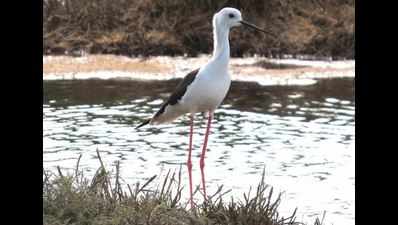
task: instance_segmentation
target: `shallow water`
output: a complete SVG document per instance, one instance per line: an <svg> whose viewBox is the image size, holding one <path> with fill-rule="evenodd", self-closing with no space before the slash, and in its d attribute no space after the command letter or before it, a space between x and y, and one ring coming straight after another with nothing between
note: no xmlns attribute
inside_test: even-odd
<svg viewBox="0 0 398 225"><path fill-rule="evenodd" d="M326 211L325 224L354 224L354 170L355 120L354 79L322 79L316 85L302 86L261 86L255 83L233 82L229 94L223 104L216 112L206 156L206 175L208 192L213 193L221 183L236 197L258 183L262 172L265 166L266 182L279 191L283 191L281 208L281 213L288 215L298 206L298 221L313 221L315 216L321 216ZM120 160L123 178L130 184L159 173L163 174L170 170L177 170L186 163L189 127L187 117L183 117L171 124L143 128L138 131L133 127L157 110L162 102L175 87L177 80L147 82L103 80L44 81L43 132L44 153L43 157L45 169L54 169L58 164L63 168L74 168L79 154L83 154L80 166L92 174L99 165L95 155L97 147L102 153L102 158L108 166L113 165L116 160ZM195 125L193 163L194 184L200 185L199 159L205 126L204 115L197 114ZM186 171L183 167L185 185L188 185Z"/></svg>

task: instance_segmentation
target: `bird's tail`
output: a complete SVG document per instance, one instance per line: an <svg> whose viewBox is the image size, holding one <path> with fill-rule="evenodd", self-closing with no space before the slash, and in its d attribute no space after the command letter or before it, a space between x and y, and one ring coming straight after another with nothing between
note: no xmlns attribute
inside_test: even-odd
<svg viewBox="0 0 398 225"><path fill-rule="evenodd" d="M135 128L136 129L137 129L143 126L148 124L149 123L151 119L148 119L146 120Z"/></svg>

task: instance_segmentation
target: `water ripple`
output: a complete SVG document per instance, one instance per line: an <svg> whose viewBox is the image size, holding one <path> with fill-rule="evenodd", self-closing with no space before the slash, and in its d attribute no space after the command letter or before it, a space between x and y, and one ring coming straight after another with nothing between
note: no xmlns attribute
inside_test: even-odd
<svg viewBox="0 0 398 225"><path fill-rule="evenodd" d="M206 163L208 186L209 190L215 189L220 183L234 190L231 194L238 195L257 183L264 166L268 182L277 189L286 193L286 200L281 203L282 210L290 211L292 204L308 216L319 216L322 210L333 212L335 221L353 224L354 206L354 171L355 113L354 90L352 79L322 80L318 84L304 87L296 86L261 86L255 83L241 83L233 82L231 89L224 103L216 112L209 142ZM166 97L168 92L172 91L177 81L138 82L132 81L82 81L44 81L43 127L43 159L45 168L54 169L56 165L66 168L74 168L77 159L82 152L81 167L93 174L98 166L95 150L99 149L102 153L105 164L112 165L116 160L120 160L124 179L131 178L131 182L144 179L165 169L177 169L186 163L189 127L187 117L183 117L170 124L162 125L135 130L134 126L155 112ZM204 115L198 114L195 121L194 146L193 154L195 183L199 178L199 160L206 125ZM93 90L88 96L87 90Z"/></svg>

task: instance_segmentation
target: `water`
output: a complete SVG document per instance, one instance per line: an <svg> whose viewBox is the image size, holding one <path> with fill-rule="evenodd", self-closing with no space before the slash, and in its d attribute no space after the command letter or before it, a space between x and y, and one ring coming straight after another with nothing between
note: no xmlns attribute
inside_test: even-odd
<svg viewBox="0 0 398 225"><path fill-rule="evenodd" d="M265 166L266 182L279 191L284 191L280 208L282 214L289 214L298 206L298 220L312 222L315 216L321 216L326 211L326 224L354 224L354 170L355 122L354 79L338 79L320 80L317 84L308 86L261 86L255 83L234 82L224 103L216 112L209 141L205 168L208 192L212 193L219 185L224 184L226 189L232 189L231 195L240 196L258 183L262 172ZM43 132L44 153L43 157L45 169L53 169L58 165L64 168L74 169L79 154L83 154L80 166L92 174L99 165L96 155L97 148L101 151L103 160L110 166L120 159L123 178L130 184L157 174L165 174L169 169L176 170L186 162L189 130L187 117L182 117L171 124L143 128L138 131L133 128L146 117L154 113L177 84L177 80L147 82L103 80L82 80L78 81L44 81ZM205 127L205 118L198 113L195 124L193 159L193 183L200 185L199 158ZM185 185L188 185L187 174L184 166L183 174Z"/></svg>

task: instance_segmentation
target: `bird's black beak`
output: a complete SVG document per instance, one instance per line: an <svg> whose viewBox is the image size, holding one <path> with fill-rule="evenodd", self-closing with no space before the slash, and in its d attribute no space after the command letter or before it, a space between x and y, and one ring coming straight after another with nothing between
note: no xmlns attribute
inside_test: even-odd
<svg viewBox="0 0 398 225"><path fill-rule="evenodd" d="M276 36L272 33L269 31L267 31L258 27L255 25L250 23L243 20L241 20L240 23L246 26L250 27L254 29L262 32L272 36L276 38Z"/></svg>

